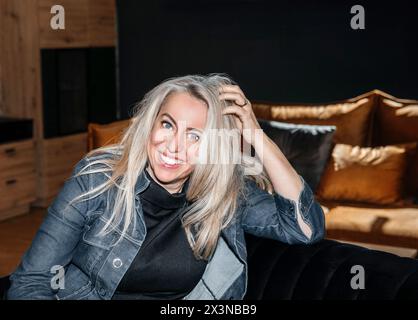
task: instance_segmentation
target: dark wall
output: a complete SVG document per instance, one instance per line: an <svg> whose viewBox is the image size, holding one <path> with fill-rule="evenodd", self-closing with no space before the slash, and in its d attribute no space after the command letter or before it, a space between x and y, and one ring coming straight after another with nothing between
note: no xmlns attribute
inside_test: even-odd
<svg viewBox="0 0 418 320"><path fill-rule="evenodd" d="M215 0L156 0L150 1L122 0L117 2L119 27L120 101L123 117L128 117L130 107L154 86L169 77L197 73L225 72L236 80L250 99L286 102L323 102L347 98L377 88L402 98L418 98L418 52L417 7L414 1L399 0L386 3L382 1L325 1ZM366 13L366 30L352 30L350 26L351 17L350 8L356 4L364 5Z"/></svg>

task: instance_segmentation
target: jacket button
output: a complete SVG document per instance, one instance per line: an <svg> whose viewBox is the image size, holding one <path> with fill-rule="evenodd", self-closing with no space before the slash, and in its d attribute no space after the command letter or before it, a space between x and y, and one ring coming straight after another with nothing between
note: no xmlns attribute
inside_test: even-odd
<svg viewBox="0 0 418 320"><path fill-rule="evenodd" d="M119 258L115 258L113 261L113 267L116 268L120 268L123 264L121 259Z"/></svg>
<svg viewBox="0 0 418 320"><path fill-rule="evenodd" d="M98 292L100 296L106 296L106 291L104 287L100 287L99 290L99 292Z"/></svg>

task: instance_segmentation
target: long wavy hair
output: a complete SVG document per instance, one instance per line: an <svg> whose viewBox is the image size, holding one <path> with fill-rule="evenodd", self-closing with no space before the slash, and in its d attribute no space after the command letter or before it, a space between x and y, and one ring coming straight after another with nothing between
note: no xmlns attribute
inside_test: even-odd
<svg viewBox="0 0 418 320"><path fill-rule="evenodd" d="M146 167L148 160L147 147L153 126L161 107L169 95L178 92L185 92L205 103L208 108L206 125L199 147L199 159L190 175L186 198L190 203L182 217L182 222L187 238L196 258L208 260L215 250L221 231L233 220L239 194L243 191L246 175L254 180L259 187L271 193L273 188L264 170L260 161L243 152L241 144L227 135L204 134L212 129L238 130L234 115L224 115L220 112L228 104L218 98L218 88L224 84L235 84L231 78L224 74L210 74L205 76L201 75L189 75L167 79L147 93L135 107L131 123L117 143L90 151L85 157L89 158L106 153L110 157L97 157L91 161L76 175L103 173L108 177L106 182L75 198L70 202L94 198L112 187L117 189L111 216L100 233L110 232L119 225L123 225L121 235L118 241L127 233L131 224L136 222L135 205L135 185L140 174ZM96 168L88 170L92 165ZM236 161L238 156L241 161Z"/></svg>

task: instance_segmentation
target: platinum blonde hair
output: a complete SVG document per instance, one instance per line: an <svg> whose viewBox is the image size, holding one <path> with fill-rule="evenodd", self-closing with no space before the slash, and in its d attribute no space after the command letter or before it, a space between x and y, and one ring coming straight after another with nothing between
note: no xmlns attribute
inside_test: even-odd
<svg viewBox="0 0 418 320"><path fill-rule="evenodd" d="M235 84L226 74L210 74L205 76L201 75L190 75L168 79L149 91L135 107L131 123L117 143L90 151L86 156L87 158L106 153L112 156L91 161L76 175L103 173L108 177L106 182L72 200L77 201L83 198L91 199L111 188L117 189L111 216L101 232L105 234L122 224L122 231L119 240L126 235L131 225L136 223L135 200L135 185L140 174L145 168L148 160L147 146L154 123L161 107L169 95L178 92L185 92L205 103L208 109L205 132L215 129L238 130L234 115L224 115L220 113L227 103L218 99L218 88L224 84ZM239 194L244 190L246 175L255 181L259 187L271 193L273 188L264 170L257 170L252 156L243 154L240 143L232 142L229 136L204 134L199 147L199 157L202 162L196 163L193 171L190 175L186 198L190 203L181 219L187 238L196 258L208 260L215 250L221 231L233 220ZM237 156L242 160L237 163Z"/></svg>

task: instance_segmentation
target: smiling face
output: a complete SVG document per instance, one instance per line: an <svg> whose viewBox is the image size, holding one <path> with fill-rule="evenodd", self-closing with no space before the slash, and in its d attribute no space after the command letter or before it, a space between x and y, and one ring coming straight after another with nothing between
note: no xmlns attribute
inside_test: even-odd
<svg viewBox="0 0 418 320"><path fill-rule="evenodd" d="M201 138L206 123L207 113L207 105L202 101L184 92L170 94L161 108L152 129L150 140L147 147L148 157L150 167L148 171L154 179L171 193L179 192L183 184L194 169L194 164L197 157Z"/></svg>

